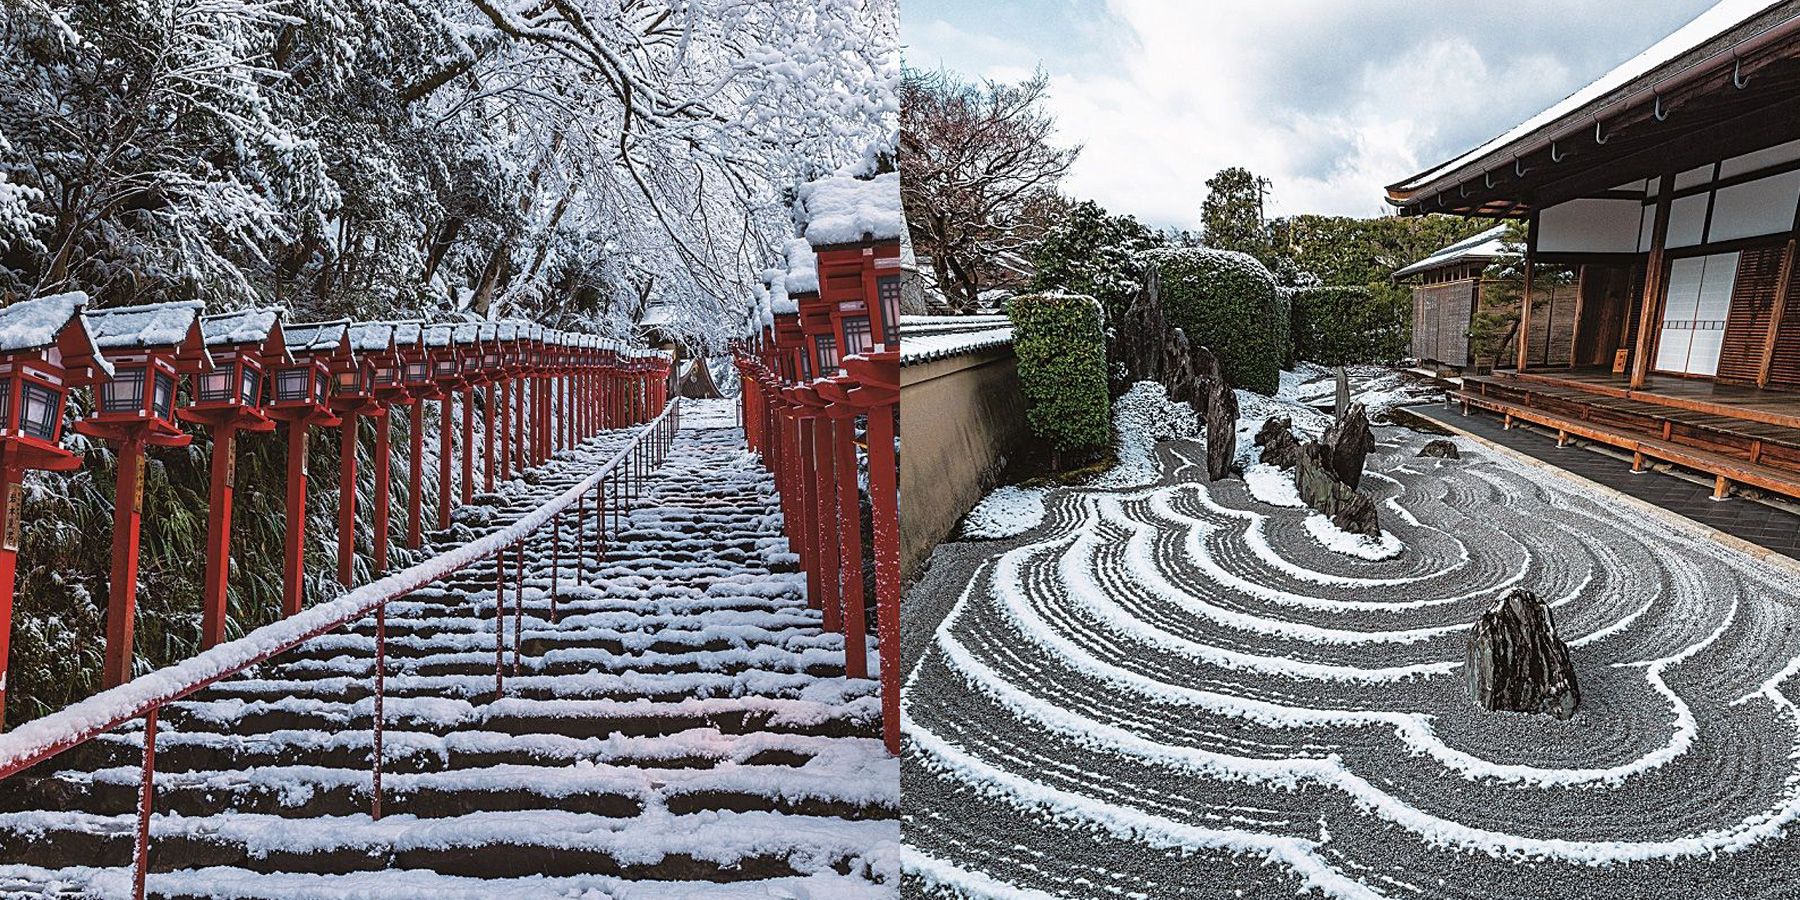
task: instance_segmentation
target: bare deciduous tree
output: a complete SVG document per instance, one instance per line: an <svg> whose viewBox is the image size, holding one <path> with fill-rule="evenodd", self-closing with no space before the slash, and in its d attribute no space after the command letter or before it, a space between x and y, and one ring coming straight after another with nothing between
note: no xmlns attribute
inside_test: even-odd
<svg viewBox="0 0 1800 900"><path fill-rule="evenodd" d="M907 69L901 79L901 148L902 198L912 238L919 252L930 257L937 283L957 312L977 310L981 292L989 287L1010 285L1002 261L1029 249L1041 227L1033 211L1057 206L1048 201L1081 148L1052 145L1056 119L1043 109L1049 79L1042 71L1018 84L966 82L946 72L929 73Z"/></svg>

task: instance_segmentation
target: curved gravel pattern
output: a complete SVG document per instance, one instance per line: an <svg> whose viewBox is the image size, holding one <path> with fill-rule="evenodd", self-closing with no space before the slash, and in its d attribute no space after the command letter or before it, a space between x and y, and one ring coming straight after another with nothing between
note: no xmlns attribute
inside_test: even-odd
<svg viewBox="0 0 1800 900"><path fill-rule="evenodd" d="M1310 890L1352 898L1767 898L1800 896L1800 770L1800 715L1784 691L1800 666L1796 577L1636 511L1615 509L1570 480L1465 446L1463 460L1416 459L1424 435L1384 428L1365 485L1382 503L1383 526L1406 545L1399 557L1375 562L1325 549L1305 526L1307 511L1259 503L1241 482L1191 484L1203 447L1188 440L1159 447L1160 482L1138 491L1052 490L1042 524L1018 538L964 547L939 559L968 570L930 583L966 586L907 680L903 771L907 895L1278 897ZM1482 610L1515 585L1550 598L1582 679L1583 705L1573 720L1481 712L1466 698L1460 674L1465 632Z"/></svg>

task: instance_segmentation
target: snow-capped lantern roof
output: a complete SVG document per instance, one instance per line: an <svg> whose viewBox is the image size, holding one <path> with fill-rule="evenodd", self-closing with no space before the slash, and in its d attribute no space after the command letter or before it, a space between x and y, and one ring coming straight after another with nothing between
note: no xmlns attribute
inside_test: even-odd
<svg viewBox="0 0 1800 900"><path fill-rule="evenodd" d="M387 322L366 322L352 324L349 329L350 345L356 353L380 354L391 353L395 347L395 325Z"/></svg>
<svg viewBox="0 0 1800 900"><path fill-rule="evenodd" d="M422 330L422 340L427 347L438 348L451 346L454 341L455 326L447 323L439 323L424 326Z"/></svg>
<svg viewBox="0 0 1800 900"><path fill-rule="evenodd" d="M496 328L498 339L504 341L512 341L517 339L521 324L515 320L502 320L496 323Z"/></svg>
<svg viewBox="0 0 1800 900"><path fill-rule="evenodd" d="M291 361L291 354L287 347L285 331L281 321L286 311L282 306L247 309L199 316L198 322L203 341L209 352L216 353L253 351L264 358L283 362Z"/></svg>
<svg viewBox="0 0 1800 900"><path fill-rule="evenodd" d="M0 309L0 353L20 355L58 351L57 358L47 360L61 366L76 380L89 380L92 375L81 370L91 368L110 377L111 370L95 342L83 312L90 299L85 292L73 291L20 301Z"/></svg>
<svg viewBox="0 0 1800 900"><path fill-rule="evenodd" d="M799 186L793 216L805 239L814 248L899 239L903 226L899 173L886 173L867 180L840 173L815 180Z"/></svg>
<svg viewBox="0 0 1800 900"><path fill-rule="evenodd" d="M494 321L488 321L480 323L479 338L482 342L491 342L497 340L499 336L498 323Z"/></svg>
<svg viewBox="0 0 1800 900"><path fill-rule="evenodd" d="M393 338L395 345L403 347L410 347L420 345L423 339L424 323L420 320L403 320L390 323L393 327Z"/></svg>
<svg viewBox="0 0 1800 900"><path fill-rule="evenodd" d="M192 339L198 344L197 320L205 305L200 300L187 300L85 311L87 326L96 346L105 351L160 349L177 350Z"/></svg>
<svg viewBox="0 0 1800 900"><path fill-rule="evenodd" d="M475 345L481 340L481 329L482 323L476 322L466 322L454 325L453 340L458 345Z"/></svg>
<svg viewBox="0 0 1800 900"><path fill-rule="evenodd" d="M341 354L354 356L354 350L350 338L350 320L340 319L331 321L310 323L297 323L284 326L284 335L289 350L294 354L325 355Z"/></svg>
<svg viewBox="0 0 1800 900"><path fill-rule="evenodd" d="M784 245L785 275L782 282L786 297L796 294L816 294L819 290L817 254L812 244L805 238L792 238Z"/></svg>
<svg viewBox="0 0 1800 900"><path fill-rule="evenodd" d="M1492 228L1439 249L1426 257L1395 271L1392 277L1398 279L1459 263L1489 262L1507 255L1505 245L1506 225L1499 225Z"/></svg>

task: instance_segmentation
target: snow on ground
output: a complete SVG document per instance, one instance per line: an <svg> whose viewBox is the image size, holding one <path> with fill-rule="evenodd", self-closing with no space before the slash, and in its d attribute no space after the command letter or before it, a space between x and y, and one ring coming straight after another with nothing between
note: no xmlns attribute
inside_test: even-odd
<svg viewBox="0 0 1800 900"><path fill-rule="evenodd" d="M1334 897L1690 900L1694 897L1788 897L1800 871L1800 717L1787 696L1800 669L1800 611L1792 602L1793 571L1745 557L1664 520L1633 513L1561 474L1465 446L1462 460L1421 462L1415 453L1429 436L1382 428L1364 480L1402 554L1375 546L1333 549L1309 511L1278 505L1268 472L1209 485L1192 480L1205 448L1193 438L1165 444L1152 481L1126 489L1056 488L1045 495L1046 519L1022 544L955 544L936 558L925 601L950 610L908 677L902 787L908 811L906 881L924 895L1094 897L1120 885L1141 896L1236 898L1320 893ZM1572 649L1585 700L1572 720L1478 711L1463 687L1464 638L1478 615L1515 586L1546 596Z"/></svg>
<svg viewBox="0 0 1800 900"><path fill-rule="evenodd" d="M1157 477L1155 446L1163 440L1180 437L1197 437L1201 432L1201 426L1192 408L1186 403L1172 403L1162 385L1146 381L1134 385L1114 402L1113 414L1115 437L1114 448L1117 464L1091 481L1090 486L1100 488L1127 488L1149 483Z"/></svg>
<svg viewBox="0 0 1800 900"><path fill-rule="evenodd" d="M680 408L681 426L685 428L704 429L737 428L741 426L739 420L741 413L740 401L736 398L697 399L682 399Z"/></svg>
<svg viewBox="0 0 1800 900"><path fill-rule="evenodd" d="M1305 518L1305 525L1309 534L1325 548L1334 552L1372 561L1391 559L1401 554L1404 548L1400 540L1390 532L1383 530L1378 537L1350 533L1339 528L1326 516L1316 513Z"/></svg>
<svg viewBox="0 0 1800 900"><path fill-rule="evenodd" d="M1292 471L1261 463L1255 463L1245 468L1244 481L1251 496L1260 502L1279 507L1294 508L1304 507L1304 503L1299 495Z"/></svg>
<svg viewBox="0 0 1800 900"><path fill-rule="evenodd" d="M998 488L989 494L969 513L964 522L961 534L964 539L994 539L1012 537L1024 533L1040 525L1045 515L1044 498L1047 492L1044 488L1007 485Z"/></svg>

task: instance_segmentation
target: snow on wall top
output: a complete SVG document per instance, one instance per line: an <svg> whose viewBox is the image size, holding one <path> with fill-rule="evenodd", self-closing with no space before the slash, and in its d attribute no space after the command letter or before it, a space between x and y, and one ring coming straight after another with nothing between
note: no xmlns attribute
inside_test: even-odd
<svg viewBox="0 0 1800 900"><path fill-rule="evenodd" d="M848 244L868 240L898 240L903 227L898 173L887 173L868 180L842 175L827 176L800 186L795 206L795 217L809 243L814 247Z"/></svg>
<svg viewBox="0 0 1800 900"><path fill-rule="evenodd" d="M67 324L81 314L89 299L85 292L73 291L16 302L0 310L0 352L16 352L42 349L55 343L57 336Z"/></svg>
<svg viewBox="0 0 1800 900"><path fill-rule="evenodd" d="M1013 340L1013 329L1009 318L1001 315L977 315L973 316L901 316L901 366L912 365L1010 345Z"/></svg>
<svg viewBox="0 0 1800 900"><path fill-rule="evenodd" d="M1469 152L1394 186L1395 191L1415 190L1499 151L1594 104L1675 63L1689 53L1713 41L1734 27L1775 5L1771 0L1722 0L1677 31L1531 118Z"/></svg>
<svg viewBox="0 0 1800 900"><path fill-rule="evenodd" d="M808 293L817 293L819 289L817 257L812 245L806 238L795 238L788 241L784 249L787 265L785 284L787 294Z"/></svg>
<svg viewBox="0 0 1800 900"><path fill-rule="evenodd" d="M349 331L352 349L360 353L382 353L388 351L394 341L395 327L392 323L377 322L351 324Z"/></svg>
<svg viewBox="0 0 1800 900"><path fill-rule="evenodd" d="M209 347L263 342L268 339L270 332L286 310L281 307L253 308L200 316L199 321L204 344Z"/></svg>
<svg viewBox="0 0 1800 900"><path fill-rule="evenodd" d="M291 352L319 352L336 350L346 338L351 323L347 320L335 320L326 322L303 323L284 326L284 337Z"/></svg>
<svg viewBox="0 0 1800 900"><path fill-rule="evenodd" d="M132 349L178 345L184 340L203 307L202 300L188 300L86 311L84 316L95 345L102 350Z"/></svg>
<svg viewBox="0 0 1800 900"><path fill-rule="evenodd" d="M1441 267L1463 260L1491 260L1507 255L1503 244L1507 226L1503 224L1442 248L1422 259L1393 272L1393 277L1398 278Z"/></svg>

